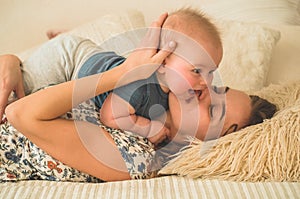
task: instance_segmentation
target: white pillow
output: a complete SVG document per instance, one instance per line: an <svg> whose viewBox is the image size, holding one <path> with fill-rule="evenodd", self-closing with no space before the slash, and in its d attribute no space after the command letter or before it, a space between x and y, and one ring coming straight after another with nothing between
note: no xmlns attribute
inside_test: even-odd
<svg viewBox="0 0 300 199"><path fill-rule="evenodd" d="M269 72L267 80L267 84L274 83L278 84L286 81L293 81L300 80L300 66L299 68L300 58L299 54L300 50L300 26L286 25L280 25L275 27L281 31L281 37L279 41L274 49L274 51L271 62L271 66Z"/></svg>
<svg viewBox="0 0 300 199"><path fill-rule="evenodd" d="M124 32L138 28L145 27L144 15L139 11L134 9L132 10L127 10L123 12L116 14L110 14L102 16L94 20L87 23L81 25L69 31L61 34L71 34L90 39L94 42L99 45L104 41L123 32ZM37 46L17 54L22 60L26 59L41 45Z"/></svg>
<svg viewBox="0 0 300 199"><path fill-rule="evenodd" d="M222 76L223 83L229 86L246 91L251 90L259 90L264 84L269 67L269 63L273 48L279 38L279 32L269 29L257 24L243 23L231 21L224 21L217 20L216 22L221 31L224 44L224 56L220 66L220 72ZM113 14L103 16L91 22L82 25L64 34L72 34L90 39L99 45L105 46L105 49L114 50L118 53L124 53L124 48L131 50L137 45L137 38L130 38L131 34L121 34L122 38L106 40L114 36L121 36L118 34L127 32L131 30L137 30L137 28L146 27L144 20L144 15L140 12L136 10L130 10L123 13ZM222 83L219 79L216 84ZM27 51L26 56L22 56L23 58L29 55ZM123 47L126 43L127 47Z"/></svg>
<svg viewBox="0 0 300 199"><path fill-rule="evenodd" d="M245 91L258 90L263 87L265 82L268 71L273 48L280 37L279 31L272 30L261 25L249 23L244 23L232 21L224 21L216 20L217 25L221 32L223 40L224 50L224 56L218 71L220 72L221 76L216 84L224 84L231 87ZM141 33L135 28L145 27L144 17L142 13L138 11L130 11L118 14L105 15L96 20L81 26L67 33L88 38L108 50L113 50L123 55L129 51L134 49L138 43L138 37L131 38L133 34L119 34L132 30ZM113 36L118 36L114 39L108 39Z"/></svg>
<svg viewBox="0 0 300 199"><path fill-rule="evenodd" d="M88 38L94 42L99 45L106 40L121 33L139 28L145 27L144 15L140 11L136 10L129 10L122 13L105 15L95 20L78 27L68 32L67 34L72 34L83 37Z"/></svg>
<svg viewBox="0 0 300 199"><path fill-rule="evenodd" d="M229 0L225 1L215 0L200 0L195 4L200 8L208 14L214 17L221 19L241 21L250 22L254 22L270 24L279 24L300 25L299 0Z"/></svg>
<svg viewBox="0 0 300 199"><path fill-rule="evenodd" d="M221 34L223 45L223 58L216 73L216 75L219 71L221 77L216 76L214 83L218 85L223 84L230 87L245 91L249 91L260 90L265 84L269 68L273 50L280 37L280 32L263 26L258 24L250 23L245 23L232 21L216 20L217 25Z"/></svg>

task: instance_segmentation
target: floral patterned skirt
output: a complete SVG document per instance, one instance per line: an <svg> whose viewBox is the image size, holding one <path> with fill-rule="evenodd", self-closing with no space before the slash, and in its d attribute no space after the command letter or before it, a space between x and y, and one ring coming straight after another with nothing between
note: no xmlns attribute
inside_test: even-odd
<svg viewBox="0 0 300 199"><path fill-rule="evenodd" d="M7 121L0 125L0 182L26 180L40 180L84 182L103 182L102 180L74 169L53 158L30 141L28 139L15 129ZM144 179L154 175L149 167L155 153L153 145L146 139L128 132L109 128L102 125L99 121L99 115L92 101L88 101L83 103L64 116L64 118L91 122L95 123L103 128L110 133L118 148L126 164L129 173L132 179Z"/></svg>

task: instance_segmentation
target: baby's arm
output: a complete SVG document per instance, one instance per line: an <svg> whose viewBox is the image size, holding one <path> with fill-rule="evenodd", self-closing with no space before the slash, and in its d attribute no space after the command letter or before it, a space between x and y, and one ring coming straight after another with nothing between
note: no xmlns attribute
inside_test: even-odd
<svg viewBox="0 0 300 199"><path fill-rule="evenodd" d="M135 109L126 101L117 95L112 93L110 93L103 104L100 113L100 118L102 123L113 128L116 128L129 131L148 138L153 144L157 144L164 140L165 138L169 136L169 129L164 126L164 124L159 121L154 120L150 120L144 117L135 114Z"/></svg>

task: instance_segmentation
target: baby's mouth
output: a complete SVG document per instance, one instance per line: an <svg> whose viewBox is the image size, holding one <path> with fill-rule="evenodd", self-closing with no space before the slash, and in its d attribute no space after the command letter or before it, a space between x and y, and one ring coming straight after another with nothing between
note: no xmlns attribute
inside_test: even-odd
<svg viewBox="0 0 300 199"><path fill-rule="evenodd" d="M189 89L188 92L190 96L190 97L185 100L187 102L185 103L190 103L193 98L197 97L199 100L202 94L202 90L195 90Z"/></svg>
<svg viewBox="0 0 300 199"><path fill-rule="evenodd" d="M195 91L194 91L197 97L200 98L202 94L203 91L201 90L197 90Z"/></svg>

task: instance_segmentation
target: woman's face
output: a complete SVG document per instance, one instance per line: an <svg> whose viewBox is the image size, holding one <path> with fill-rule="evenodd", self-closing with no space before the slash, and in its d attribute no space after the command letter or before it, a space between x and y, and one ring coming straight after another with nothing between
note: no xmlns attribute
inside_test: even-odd
<svg viewBox="0 0 300 199"><path fill-rule="evenodd" d="M238 130L245 126L247 121L250 116L251 108L251 102L248 95L238 90L230 89L225 93L225 89L213 89L205 88L200 95L198 92L193 99L189 101L183 100L177 97L174 93L170 93L169 98L169 103L171 119L171 134L175 141L180 142L186 139L188 136L195 137L201 140L208 140L217 138L223 136L236 130Z"/></svg>

